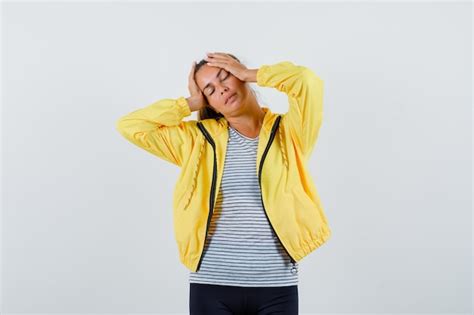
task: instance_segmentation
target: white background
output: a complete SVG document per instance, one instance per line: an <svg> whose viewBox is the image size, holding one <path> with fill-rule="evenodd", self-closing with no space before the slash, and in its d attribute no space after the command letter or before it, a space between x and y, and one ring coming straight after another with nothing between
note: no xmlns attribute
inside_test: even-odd
<svg viewBox="0 0 474 315"><path fill-rule="evenodd" d="M116 119L162 98L188 97L187 80L192 61L203 59L206 51L233 53L250 69L286 60L309 67L325 81L324 121L309 165L333 233L330 241L300 261L299 313L470 313L472 306L471 120L472 12L470 3L387 2L251 3L70 3L19 3L2 3L2 313L188 313L188 271L179 261L172 224L172 191L180 169L127 142L115 129ZM261 104L281 113L288 111L287 97L276 90L254 86Z"/></svg>

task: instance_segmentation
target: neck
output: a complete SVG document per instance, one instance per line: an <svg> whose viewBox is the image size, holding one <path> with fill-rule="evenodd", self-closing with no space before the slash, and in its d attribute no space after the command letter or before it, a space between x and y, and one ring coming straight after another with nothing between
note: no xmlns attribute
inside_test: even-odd
<svg viewBox="0 0 474 315"><path fill-rule="evenodd" d="M262 127L265 113L253 97L253 101L245 106L245 110L238 115L230 117L225 117L231 127L243 134L250 137L255 137L259 135L261 127Z"/></svg>

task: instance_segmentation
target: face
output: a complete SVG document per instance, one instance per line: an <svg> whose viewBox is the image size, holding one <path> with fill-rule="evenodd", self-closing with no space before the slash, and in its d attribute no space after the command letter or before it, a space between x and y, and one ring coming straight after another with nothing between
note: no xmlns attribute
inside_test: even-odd
<svg viewBox="0 0 474 315"><path fill-rule="evenodd" d="M214 110L224 115L234 112L239 109L240 105L244 104L245 98L247 94L247 88L244 82L240 80L229 72L222 68L204 65L196 72L195 81L210 105ZM226 103L227 98L228 98L234 94L236 95Z"/></svg>

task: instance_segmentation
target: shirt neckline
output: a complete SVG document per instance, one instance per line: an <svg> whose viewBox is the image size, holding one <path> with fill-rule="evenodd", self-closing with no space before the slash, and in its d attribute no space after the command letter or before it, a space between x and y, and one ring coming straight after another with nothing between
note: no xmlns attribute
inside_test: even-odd
<svg viewBox="0 0 474 315"><path fill-rule="evenodd" d="M230 130L231 129L240 136L248 140L249 140L253 141L258 140L259 136L255 137L256 138L251 138L244 135L239 132L234 128L229 125Z"/></svg>

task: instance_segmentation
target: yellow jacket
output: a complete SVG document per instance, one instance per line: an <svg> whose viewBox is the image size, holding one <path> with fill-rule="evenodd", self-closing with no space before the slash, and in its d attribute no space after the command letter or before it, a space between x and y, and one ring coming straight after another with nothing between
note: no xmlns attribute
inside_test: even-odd
<svg viewBox="0 0 474 315"><path fill-rule="evenodd" d="M263 208L272 227L293 262L298 261L322 245L330 237L331 232L315 186L307 168L307 162L317 139L323 116L323 81L308 68L296 65L288 61L284 61L271 65L262 65L257 72L257 84L262 87L272 87L288 95L289 109L285 114L273 113L268 107L260 106L265 112L263 124L259 134L256 171L260 184ZM160 158L181 167L181 172L174 189L173 198L173 214L175 238L178 246L180 260L188 269L195 272L199 269L208 229L222 178L228 138L228 123L226 118L182 121L184 117L192 115L185 96L174 99L169 98L159 100L146 107L134 111L118 119L116 129L129 141Z"/></svg>

